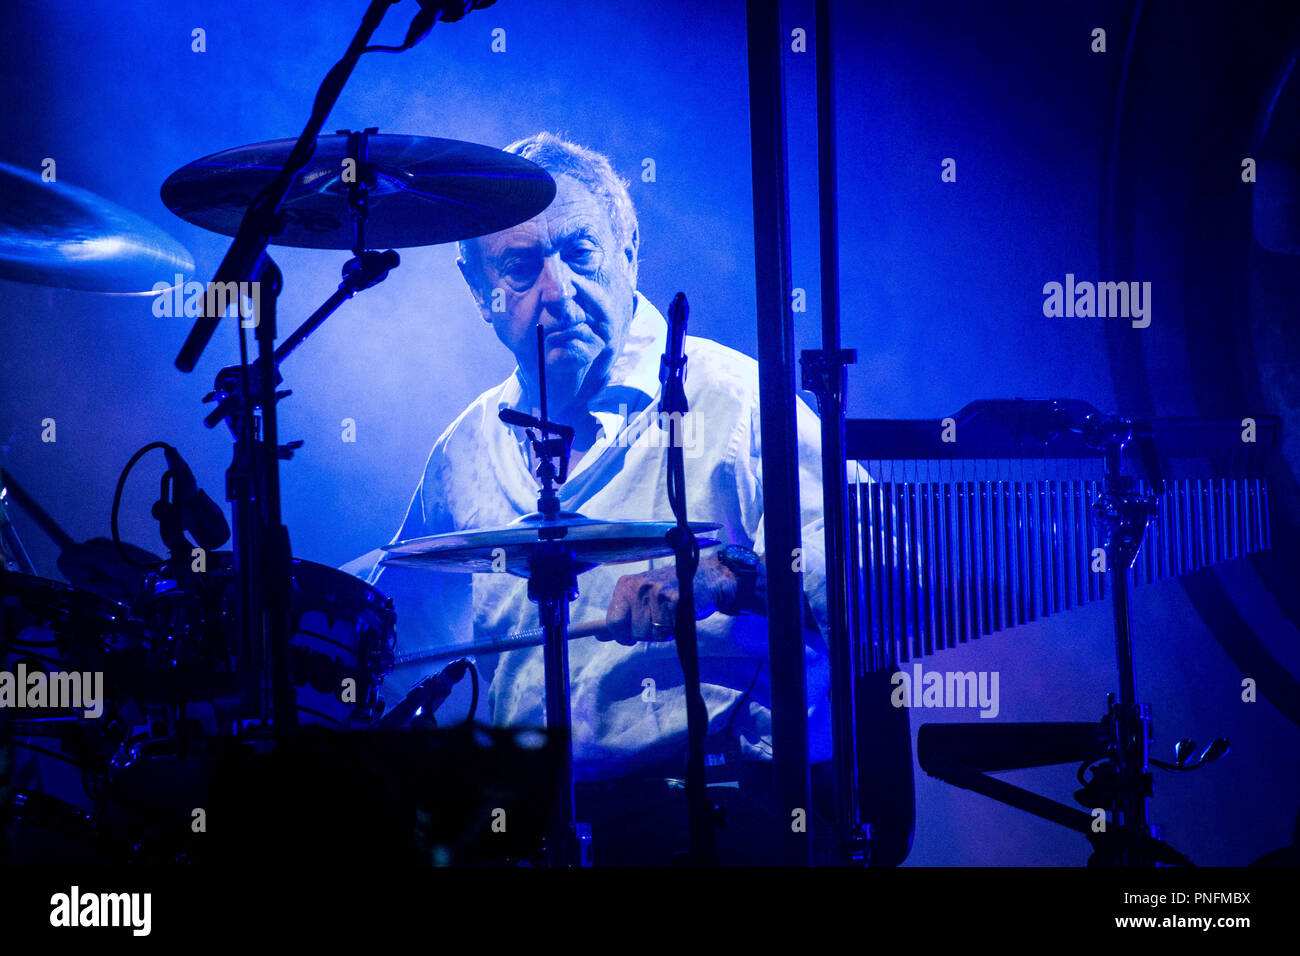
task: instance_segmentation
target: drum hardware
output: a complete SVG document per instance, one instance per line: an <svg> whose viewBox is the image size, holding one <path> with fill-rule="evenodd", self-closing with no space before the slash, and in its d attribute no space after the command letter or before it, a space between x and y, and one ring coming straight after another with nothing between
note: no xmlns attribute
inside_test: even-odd
<svg viewBox="0 0 1300 956"><path fill-rule="evenodd" d="M522 201L509 202L512 187L485 182L495 177L474 170L450 187L453 201L466 189L477 201L462 204L455 215L437 201L432 210L400 181L429 172L395 163L396 175L384 167L385 151L370 141L370 131L319 142L322 127L356 65L392 2L373 0L346 51L321 84L305 128L292 146L286 141L251 148L253 155L212 157L177 172L166 181L161 194L171 210L206 228L235 236L209 288L205 311L189 334L175 363L182 372L192 371L222 317L212 293L233 288L255 288L257 360L249 362L242 322L236 323L241 355L238 396L225 415L235 439L232 465L227 474L227 498L232 502L241 635L240 659L249 670L245 691L268 730L292 730L297 718L288 672L290 542L281 517L279 461L288 450L279 446L275 308L283 277L266 250L271 243L352 249L361 258L367 230L372 241L389 239L384 230L393 222L394 245L416 245L467 237L512 226L543 210L554 195L554 181L536 165L511 156L512 169L529 171ZM401 49L411 48L444 12L423 10ZM467 172L461 154L453 164L430 162L434 176ZM422 227L400 222L396 211L419 208L427 220ZM438 184L425 181L419 196L442 197ZM384 214L371 220L370 203L383 204ZM327 165L311 167L314 153ZM486 193L498 202L477 202ZM498 162L505 153L489 151ZM254 418L260 408L260 432Z"/></svg>
<svg viewBox="0 0 1300 956"><path fill-rule="evenodd" d="M37 525L59 548L58 569L72 586L88 590L111 601L124 602L133 600L139 593L142 581L141 569L158 564L162 560L157 555L129 543L98 537L78 543L54 520L8 471L0 471L0 478L7 493Z"/></svg>
<svg viewBox="0 0 1300 956"><path fill-rule="evenodd" d="M546 846L548 863L552 866L590 865L590 828L576 821L567 634L569 604L578 597L576 556L565 540L567 529L547 528L546 524L562 517L556 487L557 481L566 479L574 432L570 427L549 421L546 381L545 333L540 321L536 328L540 417L531 421L527 434L538 463L537 474L540 484L536 525L538 542L528 563L528 599L538 604L540 621L545 631L544 674L547 731L564 742Z"/></svg>
<svg viewBox="0 0 1300 956"><path fill-rule="evenodd" d="M289 189L280 208L282 230L270 237L270 245L351 251L355 255L376 247L399 249L439 244L496 232L530 219L549 205L555 189L551 176L532 162L488 146L447 139L380 132L374 127L358 131L341 130L318 137L308 164L293 172ZM162 201L175 215L207 230L235 238L246 211L268 187L273 186L296 146L288 139L250 144L203 157L172 173L161 188Z"/></svg>
<svg viewBox="0 0 1300 956"><path fill-rule="evenodd" d="M0 707L0 762L8 764L9 781L0 815L8 814L13 825L11 842L17 841L16 854L20 863L28 850L39 851L38 839L48 843L50 851L76 861L85 858L100 859L104 846L92 829L107 755L113 751L120 731L118 687L128 675L112 666L112 649L139 638L127 608L87 590L28 575L0 570L0 670L16 676L39 669L47 674L70 674L78 685L79 699L48 699L39 707ZM87 698L87 678L93 675L94 683ZM61 682L66 691L73 685Z"/></svg>
<svg viewBox="0 0 1300 956"><path fill-rule="evenodd" d="M553 483L563 471L545 456L549 450L567 454L562 432L554 431L552 423L515 413L514 422L526 418L540 463L539 511L522 517L504 527L455 532L400 541L383 547L389 555L380 562L384 566L405 566L466 573L490 573L494 570L529 578L529 598L538 603L542 626L474 644L398 656L397 663L440 660L469 653L487 654L540 645L550 649L544 660L547 676L547 732L568 734L567 707L550 705L555 698L568 702L567 652L557 652L556 644L580 637L597 636L608 631L603 621L590 621L571 627L568 621L568 602L577 598L576 576L598 565L636 561L671 553L665 537L677 525L663 521L607 522L559 511ZM583 861L582 843L589 838L579 829L572 810L572 757L570 744L562 782L555 798L556 814L548 845L548 859L555 865L577 865ZM701 535L718 529L717 524L695 522L689 527ZM559 445L545 445L547 432L562 440ZM700 548L718 544L713 538L699 538ZM544 504L556 512L549 520L540 509Z"/></svg>
<svg viewBox="0 0 1300 956"><path fill-rule="evenodd" d="M244 597L233 601L230 571L197 575L189 569L190 535L208 552L221 545L229 530L176 451L163 443L169 466L154 513L173 558L168 562L126 543L99 539L78 546L5 475L5 496L19 500L62 547L60 567L75 582L83 581L134 605L131 632L95 648L95 662L109 667L122 702L155 715L121 744L101 745L96 775L110 769L114 780L140 775L136 768L170 758L195 707L209 708L201 734L233 733L249 741L295 724L297 715L346 727L370 725L383 709L375 690L394 660L391 604L377 594L348 612L345 592L356 582L338 572L292 561L279 515L276 464L302 443L277 443L274 406L288 391L277 391L279 365L347 298L380 282L400 262L396 252L367 249L367 235L401 246L430 244L499 230L530 217L548 205L555 192L552 178L533 163L487 147L424 137L381 136L371 129L321 139L314 166L303 166L276 239L240 236L229 262L250 253L246 278L260 281L257 294L259 359L220 371L211 399L219 402L206 425L226 420L237 443L227 480L228 498L233 502ZM164 187L164 197L179 214L212 229L224 213L266 225L270 182L250 187L238 168L253 154L281 151L275 165L291 165L287 141L223 153L233 166L195 164L177 172ZM273 352L279 272L263 251L268 242L353 250L336 293ZM27 242L49 260L46 268L15 272L0 264L0 273L33 282L68 272L63 254ZM149 258L150 272L187 272L194 266L177 255ZM33 571L11 527L5 526L5 554L10 563ZM325 219L346 211L347 242L318 228ZM376 2L348 57L356 56L385 4ZM263 194L262 205L232 201L242 187ZM270 582L267 567L282 567L295 589ZM110 207L86 201L85 208L107 222ZM139 254L119 267L116 274L142 269ZM129 235L141 249L148 237L140 227ZM333 594L320 609L312 606L312 594ZM340 700L339 687L346 682L356 696ZM358 176L339 175L345 158ZM298 143L311 153L315 132ZM254 636L234 647L231 634ZM73 196L42 186L44 196ZM142 586L140 569L155 568ZM331 572L348 583L322 581ZM355 611L370 624L347 617Z"/></svg>
<svg viewBox="0 0 1300 956"><path fill-rule="evenodd" d="M487 147L425 137L380 136L374 128L319 138L319 129L361 53L384 48L365 46L389 2L374 0L345 57L328 76L302 137L226 151L177 170L162 187L163 200L174 213L203 227L235 237L176 365L191 371L217 324L215 286L255 284L257 357L250 362L240 324L241 363L218 372L208 427L225 420L236 441L226 487L234 518L235 560L199 573L188 567L192 536L212 562L230 530L175 448L157 442L136 453L120 478L113 509L113 540L95 539L84 552L33 506L34 517L60 542L72 580L89 579L133 603L118 616L130 624L77 646L118 677L115 733L97 742L97 773L119 803L126 783L235 729L235 738L253 745L296 727L299 712L347 726L374 723L381 709L373 690L393 662L391 604L364 610L379 617L371 643L352 646L338 634L339 606L333 604L310 626L313 566L292 559L280 513L278 464L302 444L278 442L279 365L348 298L382 281L400 261L395 251L369 249L370 240L398 247L446 242L498 231L530 218L550 204L556 190L551 176L533 163ZM603 523L561 513L553 486L566 480L573 430L547 419L544 382L541 419L531 419L542 487L537 513L522 520L528 539L517 544L509 571L528 577L530 594L542 609L547 651L548 722L561 738L568 735L567 617L578 574L598 564L664 555L668 522ZM132 255L74 270L65 246L52 254L29 234L0 247L0 273L14 279L134 292L132 275L187 273L194 267L185 251L88 195L41 185L41 194L81 204L77 213L94 224L99 244L132 247ZM266 251L270 244L353 250L337 291L276 349L276 300L283 278ZM151 448L163 448L169 462L154 511L171 557L166 561L121 541L115 524L123 485L134 463ZM548 840L551 862L578 862L582 832L573 819L571 747ZM303 691L332 695L348 679L358 684L355 706L346 718L303 702ZM2 522L7 563L34 570L7 522ZM467 559L432 552L391 555L395 564ZM425 9L401 49L412 47L441 13ZM19 265L24 251L39 249L38 262ZM29 174L1 169L31 187ZM74 736L83 728L74 720L65 729ZM138 587L138 570L152 568ZM63 728L63 720L36 722Z"/></svg>
<svg viewBox="0 0 1300 956"><path fill-rule="evenodd" d="M1137 698L1129 607L1132 588L1260 551L1270 545L1267 467L1280 442L1280 420L1258 415L1256 441L1243 443L1240 420L1128 419L1102 415L1084 401L976 401L944 421L849 420L846 424L848 460L865 463L875 480L850 486L848 569L859 681L873 678L911 660L1111 594L1120 692L1108 698L1106 716L1093 725L974 725L957 731L921 726L916 755L927 773L1086 834L1094 845L1093 864L1137 866L1190 861L1161 840L1146 816L1152 789L1150 712ZM1080 734L1105 740L1084 766L1093 776L1078 794L1112 814L1106 834L1094 834L1091 815L986 776L985 772L1079 760ZM910 837L892 820L872 833L896 862L905 856ZM1182 768L1199 766L1227 753L1225 740ZM859 753L858 773L865 779L876 754ZM944 422L955 423L961 442L944 441Z"/></svg>
<svg viewBox="0 0 1300 956"><path fill-rule="evenodd" d="M38 866L105 863L108 859L106 842L91 813L41 791L15 789L0 809L0 866Z"/></svg>
<svg viewBox="0 0 1300 956"><path fill-rule="evenodd" d="M683 672L688 731L688 756L686 787L689 815L689 852L684 859L693 865L714 866L718 864L715 828L718 822L707 792L705 749L709 720L701 689L693 582L699 562L700 545L687 518L684 450L676 432L689 409L685 388L686 365L685 340L689 308L685 295L679 291L670 304L667 340L661 362L661 411L669 418L669 437L667 453L667 496L677 523L664 535L675 556L679 598L675 611L676 647Z"/></svg>
<svg viewBox="0 0 1300 956"><path fill-rule="evenodd" d="M467 673L471 675L473 683L473 696L469 714L466 720L473 721L476 714L479 695L479 675L472 658L461 657L447 665L435 675L424 678L407 694L399 704L379 720L377 726L383 728L397 728L408 726L432 729L437 726L435 715L438 708L447 700L455 686Z"/></svg>
<svg viewBox="0 0 1300 956"><path fill-rule="evenodd" d="M394 664L395 618L391 600L345 572L296 558L291 565L289 673L298 719L345 728L372 724L383 710L377 691ZM235 561L228 551L207 555L208 569L202 574L190 574L187 561L166 564L147 576L145 591L132 610L150 635L162 635L171 651L158 657L176 662L176 672L167 676L166 685L183 701L209 700L215 707L218 726L255 714L242 704L237 681L240 669Z"/></svg>
<svg viewBox="0 0 1300 956"><path fill-rule="evenodd" d="M536 474L540 484L537 511L502 528L438 535L394 543L383 548L390 555L380 563L386 566L412 566L472 572L503 570L528 578L528 598L538 605L543 634L547 732L565 741L547 842L547 860L553 866L590 865L590 829L577 823L575 808L567 644L569 639L568 605L577 598L577 575L599 564L643 559L669 550L664 538L674 524L665 522L603 522L561 511L556 487L566 476L574 430L548 419L545 364L545 333L540 323L537 327L540 418L507 409L500 412L503 423L525 428L538 465ZM694 529L705 533L719 526L697 523Z"/></svg>
<svg viewBox="0 0 1300 956"><path fill-rule="evenodd" d="M7 473L0 473L0 567L8 571L36 575L35 568L19 536L8 515L7 508L9 495Z"/></svg>
<svg viewBox="0 0 1300 956"><path fill-rule="evenodd" d="M832 52L828 43L815 48L815 120L818 156L817 177L821 314L819 348L800 352L801 385L816 396L821 441L822 495L826 565L826 640L831 683L830 700L834 841L838 865L864 865L868 860L872 837L858 778L857 737L861 713L854 710L858 699L883 700L870 686L858 687L848 591L847 497L844 421L848 386L847 368L857 362L856 350L843 348L841 313L838 187L838 165L836 161L836 97ZM906 711L891 710L867 715L872 739L892 741L897 752L906 737L906 758L877 762L873 769L884 777L905 778L911 790L911 744ZM815 33L819 36L834 36L829 0L816 0L814 7ZM779 141L767 141L770 157L785 154ZM907 837L899 862L910 848L912 822L905 823ZM780 195L777 204L788 208L788 195Z"/></svg>
<svg viewBox="0 0 1300 956"><path fill-rule="evenodd" d="M260 285L257 364L222 369L208 398L218 405L204 420L208 428L225 419L235 439L234 463L228 473L227 496L234 504L237 565L246 569L240 575L247 640L239 655L259 684L245 689L270 727L278 713L284 726L293 726L280 606L257 610L279 592L279 574L252 573L269 561L275 568L290 560L287 533L279 522L278 461L290 458L300 443L278 444L274 408L290 392L277 390L280 364L349 297L382 281L400 261L397 253L366 250L367 236L391 238L394 245L418 245L475 235L491 215L490 231L520 222L544 208L554 194L554 182L534 164L485 147L426 138L379 136L374 128L320 139L314 165L288 169L301 157L284 141L243 148L201 160L173 174L163 188L164 201L178 214L215 231L228 231L227 217L244 211L228 197L251 187L248 175L258 179L259 198L249 207L230 253L218 274L217 283L250 248L256 250L251 259L272 281ZM274 304L280 288L279 272L264 251L269 242L336 249L344 234L321 227L331 215L348 224L345 247L353 250L338 290L279 347L275 348ZM478 190L479 201L457 215L429 218L428 201L443 195L437 184L455 183L454 189ZM289 215L285 229L259 236L257 207L278 190L287 213L313 209L317 215ZM215 327L216 317L204 316L196 325L177 364L186 371ZM289 181L267 183L265 169L278 164ZM261 409L261 439L256 437L253 409ZM356 176L342 174L349 162Z"/></svg>
<svg viewBox="0 0 1300 956"><path fill-rule="evenodd" d="M524 578L544 538L561 538L574 554L575 564L584 571L598 565L628 563L672 554L664 539L675 523L666 521L604 521L564 512L551 521L544 520L539 513L532 513L500 527L458 531L395 542L382 547L388 556L381 561L382 566L414 567L445 572L478 573L508 573ZM579 625L587 636L595 636L605 628L604 622L592 620ZM698 534L717 530L718 524L695 522L692 527ZM719 543L711 538L700 547L709 547ZM521 636L534 632L525 630L514 633Z"/></svg>
<svg viewBox="0 0 1300 956"><path fill-rule="evenodd" d="M142 569L155 567L162 562L157 559L143 563L120 538L118 521L121 501L126 482L133 468L150 450L161 449L166 457L167 467L160 480L159 499L152 505L151 514L159 524L159 532L173 562L189 558L195 545L205 551L218 549L230 538L230 530L221 510L198 485L191 469L177 449L165 442L155 441L145 445L132 455L120 474L115 488L110 515L111 538L123 562ZM185 536L192 535L194 544Z"/></svg>
<svg viewBox="0 0 1300 956"><path fill-rule="evenodd" d="M545 629L540 627L525 628L496 637L477 640L471 643L427 650L399 653L395 656L395 666L417 663L435 662L466 655L493 655L519 649L541 646L545 639ZM568 626L569 641L589 637L602 637L610 632L604 619L593 619ZM672 641L672 633L655 629L656 642Z"/></svg>

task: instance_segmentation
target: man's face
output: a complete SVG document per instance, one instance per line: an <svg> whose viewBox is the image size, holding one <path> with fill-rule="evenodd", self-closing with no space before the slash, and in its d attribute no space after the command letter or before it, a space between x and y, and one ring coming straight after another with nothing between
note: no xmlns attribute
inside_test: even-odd
<svg viewBox="0 0 1300 956"><path fill-rule="evenodd" d="M486 288L475 291L500 340L511 350L529 382L537 384L537 324L544 329L548 401L557 412L591 397L606 383L612 364L622 349L632 316L636 275L631 244L618 244L603 206L582 183L566 175L558 175L556 196L551 205L534 219L479 240ZM493 289L504 290L504 311L493 311ZM473 289L476 277L466 274Z"/></svg>

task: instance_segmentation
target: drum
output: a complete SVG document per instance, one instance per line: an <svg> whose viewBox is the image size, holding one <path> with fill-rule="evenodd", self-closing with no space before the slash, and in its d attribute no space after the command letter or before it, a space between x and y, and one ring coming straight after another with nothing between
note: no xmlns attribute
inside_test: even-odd
<svg viewBox="0 0 1300 956"><path fill-rule="evenodd" d="M66 802L42 792L17 790L10 795L0 813L4 825L0 825L0 866L100 865L110 861L111 857L91 814Z"/></svg>
<svg viewBox="0 0 1300 956"><path fill-rule="evenodd" d="M289 664L300 721L344 728L370 725L383 709L377 693L384 677L393 668L396 620L391 600L357 578L327 566L297 559L292 562L291 625ZM208 569L197 573L167 565L147 575L143 595L132 607L150 635L149 667L169 666L188 677L181 683L196 690L189 696L200 697L194 675L208 674L207 687L222 687L222 679L240 671L236 580L231 553L208 554ZM258 715L248 713L237 716L250 720Z"/></svg>
<svg viewBox="0 0 1300 956"><path fill-rule="evenodd" d="M6 665L23 662L47 671L90 669L103 666L108 654L138 640L138 631L131 620L130 609L85 590L42 578L0 570L0 648L6 655Z"/></svg>
<svg viewBox="0 0 1300 956"><path fill-rule="evenodd" d="M96 834L91 822L109 758L119 742L118 710L109 663L115 650L138 643L141 635L127 608L84 590L51 580L0 570L0 666L6 685L0 705L0 816L8 825L0 855L10 862L38 862L42 857L30 855L43 845L48 851L46 862L98 859ZM39 697L32 690L37 681L45 686Z"/></svg>

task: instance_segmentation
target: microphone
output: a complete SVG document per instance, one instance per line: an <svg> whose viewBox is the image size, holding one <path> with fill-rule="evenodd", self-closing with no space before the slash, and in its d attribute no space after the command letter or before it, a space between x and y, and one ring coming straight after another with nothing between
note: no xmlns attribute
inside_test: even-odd
<svg viewBox="0 0 1300 956"><path fill-rule="evenodd" d="M662 389L661 409L667 413L685 413L689 410L684 389L687 361L684 349L689 308L685 294L678 292L669 306L668 331L664 353L661 357L659 377Z"/></svg>
<svg viewBox="0 0 1300 956"><path fill-rule="evenodd" d="M498 413L499 419L504 423L515 426L529 428L540 428L542 424L540 420L534 417L510 408L501 408Z"/></svg>
<svg viewBox="0 0 1300 956"><path fill-rule="evenodd" d="M389 728L406 726L413 718L422 717L432 722L434 712L447 700L456 684L464 677L471 663L468 658L461 658L452 662L435 675L423 679L389 712L380 719L379 726Z"/></svg>
<svg viewBox="0 0 1300 956"><path fill-rule="evenodd" d="M506 424L526 428L532 428L556 434L567 440L571 440L574 434L573 427L558 423L543 420L507 407L499 410L498 415L499 419Z"/></svg>
<svg viewBox="0 0 1300 956"><path fill-rule="evenodd" d="M954 722L924 724L919 729L917 739L917 760L922 769L934 776L934 765L948 759L978 773L996 772L1065 763L1084 763L1105 755L1107 743L1098 723L1065 722L1000 723Z"/></svg>
<svg viewBox="0 0 1300 956"><path fill-rule="evenodd" d="M173 499L179 511L181 528L192 535L199 547L209 551L219 549L230 537L230 530L223 511L207 494L198 487L192 471L177 449L169 445L163 448L173 483Z"/></svg>
<svg viewBox="0 0 1300 956"><path fill-rule="evenodd" d="M496 0L434 0L419 0L420 11L413 19L404 41L404 47L410 48L423 39L437 22L456 22L473 10L483 9L494 4Z"/></svg>
<svg viewBox="0 0 1300 956"><path fill-rule="evenodd" d="M437 2L437 0L418 0L420 6L425 13L432 11L435 16L445 22L456 22L473 10L483 9L492 6L497 0L450 0L450 2Z"/></svg>

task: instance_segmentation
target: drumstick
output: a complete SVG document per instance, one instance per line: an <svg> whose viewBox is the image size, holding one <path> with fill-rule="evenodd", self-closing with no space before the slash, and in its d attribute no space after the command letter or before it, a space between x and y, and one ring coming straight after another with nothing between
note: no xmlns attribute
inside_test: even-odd
<svg viewBox="0 0 1300 956"><path fill-rule="evenodd" d="M445 647L399 654L395 658L395 666L419 662L430 662L475 654L488 655L521 648L540 646L545 643L544 629L538 626L455 647ZM567 635L570 640L601 635L609 631L604 619L593 619L576 624L570 624Z"/></svg>

